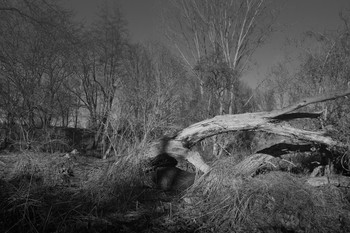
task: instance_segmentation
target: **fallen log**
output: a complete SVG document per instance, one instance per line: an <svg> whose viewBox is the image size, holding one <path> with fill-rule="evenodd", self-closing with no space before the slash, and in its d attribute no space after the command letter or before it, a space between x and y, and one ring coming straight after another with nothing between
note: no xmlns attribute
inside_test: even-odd
<svg viewBox="0 0 350 233"><path fill-rule="evenodd" d="M312 186L319 187L317 186L332 185L339 187L343 187L350 188L350 177L343 176L339 175L333 175L331 176L312 177L311 177L307 179L306 183Z"/></svg>
<svg viewBox="0 0 350 233"><path fill-rule="evenodd" d="M294 128L286 124L287 121L299 118L315 118L321 116L322 112L307 113L303 112L292 112L308 105L334 99L350 95L350 89L343 91L339 91L310 98L306 98L285 108L268 112L260 112L231 115L221 115L193 124L177 133L168 143L166 150L167 153L175 158L184 159L191 163L199 170L205 173L209 171L210 167L206 164L198 152L191 151L191 148L198 142L206 138L223 133L239 131L262 131L300 140L313 142L323 144L331 147L348 148L348 146L340 142L335 140L328 135L326 131L321 131L317 132Z"/></svg>

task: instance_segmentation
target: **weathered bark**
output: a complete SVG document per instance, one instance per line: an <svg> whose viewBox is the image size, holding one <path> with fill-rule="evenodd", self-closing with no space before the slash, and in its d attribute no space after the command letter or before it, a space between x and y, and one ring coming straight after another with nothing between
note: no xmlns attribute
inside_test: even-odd
<svg viewBox="0 0 350 233"><path fill-rule="evenodd" d="M316 97L303 99L299 102L282 109L269 112L264 112L248 113L232 115L222 115L196 123L182 130L170 141L166 152L176 158L180 157L186 159L198 169L204 172L208 172L210 168L203 160L199 154L190 151L190 148L198 142L208 137L223 133L243 130L258 131L263 131L288 137L301 140L314 142L334 147L348 148L347 146L337 141L326 135L326 131L316 132L299 129L280 123L298 118L314 118L321 116L322 112L310 113L293 113L291 112L308 105L345 96L350 95L350 89L340 92L336 92Z"/></svg>
<svg viewBox="0 0 350 233"><path fill-rule="evenodd" d="M255 154L249 157L244 160L233 167L233 169L238 178L238 175L251 176L255 174L258 169L263 168L269 165L269 164L273 166L279 166L271 162L276 158L270 155L262 154ZM312 177L310 176L305 182L310 185L315 187L327 185L332 185L340 187L345 187L350 188L350 177L339 175L332 174L328 176Z"/></svg>
<svg viewBox="0 0 350 233"><path fill-rule="evenodd" d="M330 176L314 177L309 178L306 182L308 184L312 186L319 186L330 185L334 185L340 187L345 187L349 188L350 186L350 177L343 176L339 175L334 175Z"/></svg>

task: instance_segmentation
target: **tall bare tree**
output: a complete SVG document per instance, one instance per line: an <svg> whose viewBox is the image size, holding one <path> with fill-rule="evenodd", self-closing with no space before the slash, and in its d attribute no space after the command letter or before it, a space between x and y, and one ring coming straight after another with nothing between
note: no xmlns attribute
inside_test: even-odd
<svg viewBox="0 0 350 233"><path fill-rule="evenodd" d="M168 34L183 58L192 70L204 59L211 59L211 63L224 64L231 72L226 72L215 77L221 80L221 85L217 86L219 97L219 115L225 112L232 114L235 110L237 83L242 72L246 69L251 56L259 45L264 42L265 38L271 30L274 19L270 2L265 0L233 0L229 1L225 0L172 0L173 5L177 7L177 11L174 16L176 16L167 21L169 26ZM206 74L200 69L196 74L199 84L201 95L205 96ZM218 55L222 59L215 61Z"/></svg>
<svg viewBox="0 0 350 233"><path fill-rule="evenodd" d="M109 7L105 4L101 10L97 21L92 27L81 34L80 47L78 50L77 83L80 84L71 89L81 101L82 104L88 109L90 116L90 126L95 132L95 139L92 147L96 148L98 144L102 144L104 152L106 150L108 142L107 133L109 126L109 119L113 105L115 104L115 98L116 92L121 86L122 79L125 75L124 62L123 62L128 44L128 33L126 27L126 23L118 7L119 6Z"/></svg>

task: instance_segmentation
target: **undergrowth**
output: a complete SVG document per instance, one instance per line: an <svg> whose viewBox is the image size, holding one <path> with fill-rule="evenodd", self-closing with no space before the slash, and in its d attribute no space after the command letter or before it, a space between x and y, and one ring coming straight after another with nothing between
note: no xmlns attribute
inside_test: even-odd
<svg viewBox="0 0 350 233"><path fill-rule="evenodd" d="M232 171L232 166L227 166L227 161L221 161L221 166L217 165L211 172L206 178L202 179L186 194L186 198L191 199L191 204L182 209L178 212L178 216L196 223L201 232L323 232L350 232L350 205L343 191L336 187L330 185L316 188L305 184L305 178L296 176L292 174L284 172L272 172L265 174L261 174L252 178L236 176L237 171Z"/></svg>
<svg viewBox="0 0 350 233"><path fill-rule="evenodd" d="M224 160L213 165L212 172L199 178L191 189L180 195L170 195L152 188L148 175L143 172L145 164L144 155L137 150L133 150L128 155L112 161L103 161L82 156L66 157L61 154L40 154L28 153L0 155L0 160L10 165L8 171L2 170L0 182L0 232L145 232L350 232L350 205L342 190L333 186L327 186L316 188L305 184L305 178L284 172L272 172L249 178L238 176L239 172L232 170L233 163ZM71 168L72 174L68 173Z"/></svg>
<svg viewBox="0 0 350 233"><path fill-rule="evenodd" d="M0 232L108 232L112 231L119 232L138 232L149 222L143 221L133 225L133 221L141 215L135 210L141 210L138 203L143 187L143 173L139 164L135 163L129 157L123 157L116 161L104 161L82 157L66 157L61 154L37 154L26 152L27 153L12 154L7 156L1 155L2 161L8 162L9 158L15 163L9 164L10 171L2 171L2 179L0 179ZM135 214L130 214L133 210Z"/></svg>

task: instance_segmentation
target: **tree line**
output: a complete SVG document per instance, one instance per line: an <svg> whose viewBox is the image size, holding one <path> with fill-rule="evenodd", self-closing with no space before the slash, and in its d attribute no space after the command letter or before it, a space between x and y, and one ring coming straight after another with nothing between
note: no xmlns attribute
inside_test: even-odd
<svg viewBox="0 0 350 233"><path fill-rule="evenodd" d="M268 110L285 106L304 93L321 92L328 88L337 88L347 84L348 60L348 14L342 14L344 29L337 34L333 33L329 36L309 33L309 38L326 45L319 54L307 53L297 72L288 72L288 62L282 62L271 69L271 78L262 90L252 90L242 78L250 63L252 55L268 38L273 31L278 9L276 3L267 0L251 1L202 1L198 0L182 1L172 1L164 20L166 28L164 32L168 39L166 43L155 41L140 43L132 43L128 30L128 25L119 7L102 6L94 22L88 25L76 21L73 12L69 11L53 0L0 0L0 111L2 138L29 142L38 141L37 128L47 133L52 126L88 128L95 134L92 147L102 146L104 152L123 147L119 143L142 143L158 137L167 132L216 115ZM341 108L323 105L329 116Z"/></svg>
<svg viewBox="0 0 350 233"><path fill-rule="evenodd" d="M199 55L189 70L182 58L175 55L171 48L159 42L151 42L139 44L131 43L126 22L119 8L110 9L106 4L102 7L95 22L89 26L74 22L74 13L66 10L54 1L34 0L24 1L1 1L0 9L1 13L0 60L1 69L0 76L0 99L1 118L6 137L12 137L13 127L21 126L14 139L33 140L33 129L47 129L53 126L72 127L87 127L96 132L95 144L106 141L112 141L114 136L120 136L121 131L139 142L148 140L151 135L158 135L171 125L183 125L223 112L223 108L233 108L226 101L231 101L233 88L245 97L251 94L251 90L238 80L235 68L239 62L229 63L230 54L226 54L215 40L201 45L206 52ZM196 26L194 22L188 22L190 26L201 29L203 34L208 30L217 31L207 27L208 23L221 24L221 19L207 19L211 22L200 22ZM200 2L178 3L179 10L197 10L192 7ZM204 4L200 6L211 15L225 8L223 4L216 9L210 9ZM250 29L241 24L242 29L247 34ZM241 44L236 50L239 54L245 45ZM192 35L194 31L177 33ZM238 61L244 55L238 54Z"/></svg>
<svg viewBox="0 0 350 233"><path fill-rule="evenodd" d="M125 127L134 135L134 139L144 140L150 131L156 130L176 119L186 95L186 76L181 62L164 46L159 43L131 44L126 23L119 9L109 10L107 6L103 7L94 25L88 27L74 22L72 14L53 1L29 0L27 1L1 1L0 9L1 13L0 19L1 29L0 44L1 48L0 57L0 109L5 137L29 141L34 139L30 132L34 129L47 129L52 126L73 127L86 127L96 132L96 143L107 139L103 137L113 124L117 129ZM180 81L183 94L173 95L176 89L180 89ZM11 135L14 126L21 128L15 135ZM87 119L81 115L87 115Z"/></svg>

